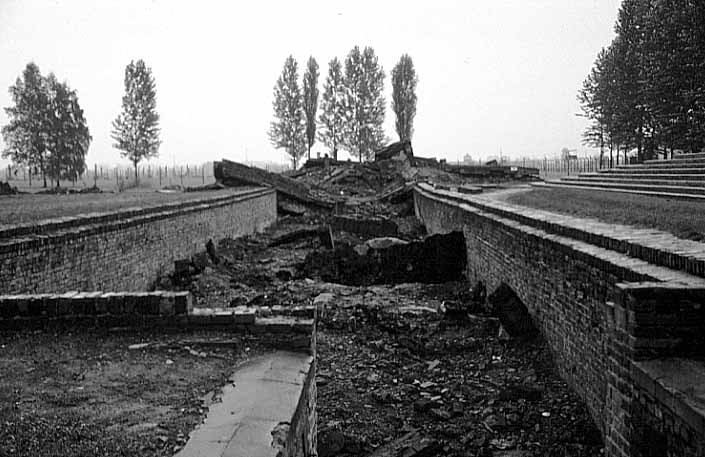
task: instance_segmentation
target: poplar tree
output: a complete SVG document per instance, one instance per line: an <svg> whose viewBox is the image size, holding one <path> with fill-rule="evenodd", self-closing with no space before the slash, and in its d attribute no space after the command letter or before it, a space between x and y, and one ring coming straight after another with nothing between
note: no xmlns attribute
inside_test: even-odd
<svg viewBox="0 0 705 457"><path fill-rule="evenodd" d="M318 106L318 101L319 93L318 88L319 68L315 59L311 56L308 61L306 70L303 77L303 107L305 116L306 130L305 132L308 154L309 161L311 157L311 149L316 139L316 117Z"/></svg>
<svg viewBox="0 0 705 457"><path fill-rule="evenodd" d="M338 151L345 139L345 127L346 91L341 62L336 57L329 62L328 74L324 84L321 99L321 113L319 118L320 128L318 134L319 140L326 146L331 149L333 159L338 160Z"/></svg>
<svg viewBox="0 0 705 457"><path fill-rule="evenodd" d="M299 161L305 150L305 131L304 110L302 104L302 97L298 82L298 64L291 54L285 61L282 73L278 79L274 88L274 96L273 105L275 120L271 123L269 133L270 141L275 148L284 149L291 158L295 170L298 166Z"/></svg>
<svg viewBox="0 0 705 457"><path fill-rule="evenodd" d="M416 105L417 101L416 88L418 80L411 57L407 54L403 54L391 73L393 94L392 97L392 109L396 116L395 128L401 142L402 141L411 140L413 133L413 122L416 112Z"/></svg>
<svg viewBox="0 0 705 457"><path fill-rule="evenodd" d="M346 108L345 127L345 146L347 150L358 157L360 162L365 158L371 157L375 150L383 146L385 139L383 128L385 112L385 99L383 94L385 74L372 47L365 47L361 53L358 46L355 46L347 56L345 63Z"/></svg>
<svg viewBox="0 0 705 457"><path fill-rule="evenodd" d="M150 68L146 66L144 61L141 59L136 62L132 61L126 67L124 76L125 94L122 99L122 111L113 122L112 137L115 141L113 147L120 150L122 156L127 158L133 163L136 183L138 179L138 164L143 160L157 157L161 142L159 138L159 115L156 110L156 88L155 81Z"/></svg>

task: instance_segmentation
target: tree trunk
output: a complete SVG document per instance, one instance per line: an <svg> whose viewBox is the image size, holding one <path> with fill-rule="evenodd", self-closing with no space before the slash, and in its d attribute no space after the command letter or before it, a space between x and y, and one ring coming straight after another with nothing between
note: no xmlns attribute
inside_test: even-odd
<svg viewBox="0 0 705 457"><path fill-rule="evenodd" d="M44 159L43 154L40 158L40 164L43 182L43 188L47 188L47 183L45 169L44 163Z"/></svg>

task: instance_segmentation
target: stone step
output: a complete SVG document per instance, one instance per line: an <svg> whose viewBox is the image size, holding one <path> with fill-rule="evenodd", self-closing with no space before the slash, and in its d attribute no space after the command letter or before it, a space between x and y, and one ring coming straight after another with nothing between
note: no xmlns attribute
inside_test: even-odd
<svg viewBox="0 0 705 457"><path fill-rule="evenodd" d="M560 182L571 185L577 185L587 187L618 189L645 191L664 194L663 193L694 195L701 195L705 196L705 187L694 187L671 185L632 184L625 184L606 181L583 181L576 179L563 178Z"/></svg>
<svg viewBox="0 0 705 457"><path fill-rule="evenodd" d="M705 157L687 157L683 158L677 158L665 160L660 160L656 159L650 160L646 160L642 163L646 165L671 164L689 164L694 163L705 164Z"/></svg>
<svg viewBox="0 0 705 457"><path fill-rule="evenodd" d="M545 182L540 182L532 183L532 187L556 187L580 189L588 189L598 191L612 192L627 193L660 197L690 199L701 199L705 200L705 195L680 193L674 192L657 191L635 190L617 187L604 187L592 186L579 183L574 184L558 181L547 181Z"/></svg>
<svg viewBox="0 0 705 457"><path fill-rule="evenodd" d="M593 177L608 178L639 179L644 179L648 180L652 179L657 180L686 181L700 181L705 182L705 173L688 173L684 174L668 173L622 173L616 171L612 172L581 173L577 176L581 177L586 176Z"/></svg>
<svg viewBox="0 0 705 457"><path fill-rule="evenodd" d="M636 169L701 169L701 170L705 169L705 161L692 161L694 162L682 161L673 162L671 161L663 161L659 163L641 164L634 164L618 165L614 168L622 170L629 169L631 170Z"/></svg>
<svg viewBox="0 0 705 457"><path fill-rule="evenodd" d="M633 168L617 168L600 171L599 174L673 174L705 174L705 167L689 168L656 168L641 166L629 166Z"/></svg>
<svg viewBox="0 0 705 457"><path fill-rule="evenodd" d="M700 187L705 188L705 180L691 180L655 179L649 176L642 178L635 178L628 175L617 175L619 176L611 175L596 175L580 174L579 176L569 179L573 181L594 182L607 182L617 184L625 184L630 185L635 184L639 185L644 184L650 185L667 186Z"/></svg>
<svg viewBox="0 0 705 457"><path fill-rule="evenodd" d="M670 160L676 161L679 160L705 159L705 152L701 153L687 154L677 154L671 159L655 159L644 161L647 162L662 162Z"/></svg>

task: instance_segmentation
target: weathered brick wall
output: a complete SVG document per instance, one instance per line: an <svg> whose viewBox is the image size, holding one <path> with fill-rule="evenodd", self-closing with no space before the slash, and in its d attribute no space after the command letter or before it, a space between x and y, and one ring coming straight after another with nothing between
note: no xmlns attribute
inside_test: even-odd
<svg viewBox="0 0 705 457"><path fill-rule="evenodd" d="M482 281L490 292L504 282L512 288L526 305L553 353L557 367L562 376L583 399L605 439L607 454L611 456L639 455L634 446L641 437L633 420L638 401L635 389L632 364L639 356L670 355L684 347L701 348L705 324L695 299L680 307L691 310L680 318L678 306L662 308L661 314L656 313L653 302L641 313L623 311L626 303L635 303L625 298L622 283L657 282L661 268L645 268L644 262L576 240L545 232L510 219L483 211L477 207L437 196L417 189L415 196L416 213L431 234L462 230L467 248L467 276L472 281ZM691 430L689 439L697 439L705 430ZM683 442L682 436L674 434L669 436L672 442ZM667 405L658 405L663 412L667 413ZM615 307L615 297L623 297ZM687 320L696 314L696 320Z"/></svg>
<svg viewBox="0 0 705 457"><path fill-rule="evenodd" d="M307 373L298 403L296 411L292 420L287 438L286 455L281 457L307 457L317 455L317 416L316 412L317 392L315 378L317 369L316 364L316 358L314 357L310 366L309 372Z"/></svg>
<svg viewBox="0 0 705 457"><path fill-rule="evenodd" d="M38 227L36 231L26 228L14 235L10 231L0 239L0 293L42 293L78 290L115 290L134 291L145 290L161 274L171 270L175 259L186 258L204 249L206 240L240 236L262 230L276 220L276 195L272 189L258 189L235 193L229 197L206 197L193 204L175 208L171 205L134 213L122 211L104 215L97 220L77 218L52 228Z"/></svg>

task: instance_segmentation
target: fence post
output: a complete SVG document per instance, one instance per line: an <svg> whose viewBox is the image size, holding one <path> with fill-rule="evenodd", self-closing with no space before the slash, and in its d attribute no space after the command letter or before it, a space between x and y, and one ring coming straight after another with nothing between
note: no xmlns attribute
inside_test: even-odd
<svg viewBox="0 0 705 457"><path fill-rule="evenodd" d="M159 165L158 169L159 181L159 186L161 189L162 183L162 177L161 168Z"/></svg>
<svg viewBox="0 0 705 457"><path fill-rule="evenodd" d="M94 164L94 187L97 187L97 164Z"/></svg>
<svg viewBox="0 0 705 457"><path fill-rule="evenodd" d="M205 164L203 164L202 167L202 184L205 184Z"/></svg>
<svg viewBox="0 0 705 457"><path fill-rule="evenodd" d="M180 174L180 182L182 188L183 186L183 166L180 166L179 168Z"/></svg>

